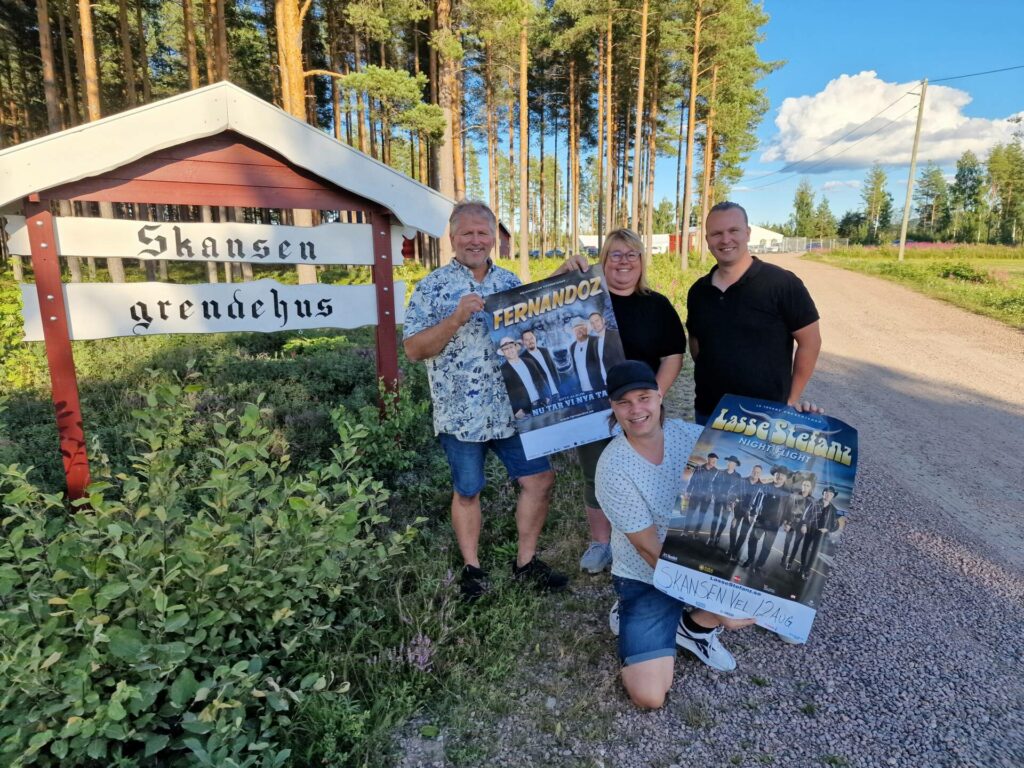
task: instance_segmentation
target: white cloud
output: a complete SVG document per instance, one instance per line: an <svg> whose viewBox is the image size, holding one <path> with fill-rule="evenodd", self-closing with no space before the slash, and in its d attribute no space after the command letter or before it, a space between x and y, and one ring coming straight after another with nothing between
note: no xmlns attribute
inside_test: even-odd
<svg viewBox="0 0 1024 768"><path fill-rule="evenodd" d="M783 101L775 121L778 133L761 157L762 162L781 161L788 163L785 170L805 173L821 173L839 170L865 168L877 161L884 165L909 165L916 120L919 83L888 83L880 80L875 72L867 71L854 75L842 75L828 83L822 91L814 95L788 98ZM1012 140L1015 125L1010 118L976 118L963 115L963 109L972 99L967 92L948 86L934 85L927 90L918 157L919 164L930 160L943 165L953 164L968 148L982 159L993 145ZM880 112L892 102L897 102L848 136L842 138L872 115Z"/></svg>
<svg viewBox="0 0 1024 768"><path fill-rule="evenodd" d="M845 180L847 181L832 180L824 183L821 188L823 192L846 188L855 190L860 188L862 182L859 180Z"/></svg>

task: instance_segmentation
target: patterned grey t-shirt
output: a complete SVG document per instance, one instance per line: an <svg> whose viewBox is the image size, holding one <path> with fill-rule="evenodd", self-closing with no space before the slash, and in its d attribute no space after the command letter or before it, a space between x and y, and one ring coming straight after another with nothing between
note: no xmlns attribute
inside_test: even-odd
<svg viewBox="0 0 1024 768"><path fill-rule="evenodd" d="M641 556L626 536L654 525L660 541L664 541L677 497L684 488L683 474L688 460L702 431L700 426L677 420L668 420L665 424L665 448L662 463L656 466L638 454L622 433L615 437L601 455L596 472L596 493L598 501L612 525L611 543L613 555L612 574L652 584L654 570Z"/></svg>

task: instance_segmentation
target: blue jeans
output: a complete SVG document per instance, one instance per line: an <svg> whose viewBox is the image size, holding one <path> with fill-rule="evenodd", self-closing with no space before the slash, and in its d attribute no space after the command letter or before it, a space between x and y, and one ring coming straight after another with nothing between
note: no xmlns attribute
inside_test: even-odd
<svg viewBox="0 0 1024 768"><path fill-rule="evenodd" d="M674 657L676 652L676 631L685 607L683 603L658 590L651 584L633 579L613 575L612 581L619 598L619 623L618 650L621 663L625 666L663 657Z"/></svg>
<svg viewBox="0 0 1024 768"><path fill-rule="evenodd" d="M514 480L551 470L547 457L527 459L518 435L481 442L471 442L463 441L450 434L442 433L438 437L450 465L453 488L460 496L473 497L480 493L486 484L484 469L487 451L492 450L503 463L510 477Z"/></svg>

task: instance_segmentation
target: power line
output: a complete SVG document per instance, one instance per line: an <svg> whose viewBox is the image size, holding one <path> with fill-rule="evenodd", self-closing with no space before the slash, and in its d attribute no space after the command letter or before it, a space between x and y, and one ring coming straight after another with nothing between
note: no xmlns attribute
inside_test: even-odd
<svg viewBox="0 0 1024 768"><path fill-rule="evenodd" d="M835 155L805 168L790 171L786 169L804 162L846 139L886 111L905 97L916 92L907 91L874 115L850 131L808 155L795 161L791 161L780 169L755 177L751 180L761 180L777 174L791 175L806 172L820 165L828 160L838 156L870 136L909 113L913 108L864 137ZM931 83L943 82L1016 70L1024 68L1023 64L991 70L935 79L929 79ZM748 188L752 190L767 187L788 179L781 179L766 184Z"/></svg>
<svg viewBox="0 0 1024 768"><path fill-rule="evenodd" d="M907 91L901 95L895 100L863 122L852 129L848 132L810 154L798 160L790 162L778 170L756 177L759 180L781 173L789 174L800 173L807 169L803 169L796 171L787 171L786 168L802 163L844 140L868 124L908 95L912 94L914 91Z"/></svg>
<svg viewBox="0 0 1024 768"><path fill-rule="evenodd" d="M873 136L885 128L901 119L918 108L916 104L909 109L896 117L889 120L874 130L844 148L838 152L817 162L807 167L790 173L805 173L843 154L867 139ZM749 191L765 188L788 180L784 178L769 183L748 188Z"/></svg>
<svg viewBox="0 0 1024 768"><path fill-rule="evenodd" d="M979 76L1015 70L1024 69L1024 64L986 71L929 80L932 83L943 82Z"/></svg>

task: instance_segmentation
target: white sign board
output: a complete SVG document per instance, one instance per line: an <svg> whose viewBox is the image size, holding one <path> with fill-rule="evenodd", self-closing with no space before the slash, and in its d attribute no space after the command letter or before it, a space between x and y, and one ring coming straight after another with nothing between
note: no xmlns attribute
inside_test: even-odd
<svg viewBox="0 0 1024 768"><path fill-rule="evenodd" d="M255 282L187 285L153 282L112 284L80 283L63 285L69 321L69 333L72 340L96 339L123 336L233 332L262 332L322 328L351 328L377 324L377 309L374 285L343 286L329 285L283 285L274 280L264 279ZM45 307L41 311L35 285L22 284L26 341L43 341L43 324L53 316ZM404 283L396 282L393 291L398 296L395 323L404 321Z"/></svg>
<svg viewBox="0 0 1024 768"><path fill-rule="evenodd" d="M369 224L332 223L309 227L237 223L163 222L77 217L54 217L60 256L170 260L191 262L226 261L270 265L298 264L321 265L333 264L368 265L374 263L372 228ZM23 256L30 255L28 225L23 217L10 216L7 225L10 253ZM401 252L403 237L411 238L416 230L394 226L390 228L393 264L400 265L403 261Z"/></svg>

